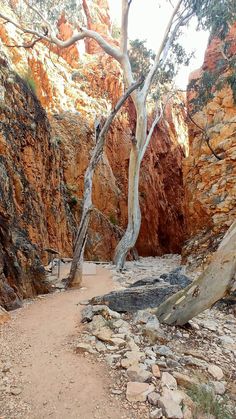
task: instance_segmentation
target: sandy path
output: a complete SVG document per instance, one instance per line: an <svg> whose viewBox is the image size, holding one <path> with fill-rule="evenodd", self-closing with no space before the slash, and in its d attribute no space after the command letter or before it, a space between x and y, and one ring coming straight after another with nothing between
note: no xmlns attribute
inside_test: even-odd
<svg viewBox="0 0 236 419"><path fill-rule="evenodd" d="M114 289L114 285L107 270L98 267L97 276L86 276L83 283L84 289L52 294L37 300L21 309L14 312L9 333L5 331L5 340L14 356L13 362L14 374L21 377L23 388L20 396L12 396L20 399L29 405L30 413L23 416L28 419L68 419L72 418L83 419L101 418L106 419L117 419L133 417L118 400L109 398L109 385L111 381L105 366L97 361L85 356L73 353L68 344L72 337L78 335L81 326L79 320L82 307L78 302ZM22 417L16 410L14 418ZM2 411L0 417L8 419Z"/></svg>

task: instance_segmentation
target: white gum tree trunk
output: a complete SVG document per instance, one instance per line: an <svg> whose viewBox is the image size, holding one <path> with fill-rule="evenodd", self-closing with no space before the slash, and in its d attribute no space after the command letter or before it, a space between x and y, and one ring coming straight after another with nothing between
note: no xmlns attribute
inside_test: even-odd
<svg viewBox="0 0 236 419"><path fill-rule="evenodd" d="M119 100L107 118L98 136L96 145L93 152L89 165L85 173L84 182L84 194L82 214L79 227L77 233L74 248L73 258L69 277L66 286L75 288L80 287L82 279L82 269L84 257L84 252L87 239L88 228L92 209L92 200L93 178L94 172L101 158L104 148L106 136L110 126L115 116L132 92L139 87L143 80L138 80L137 82L133 83Z"/></svg>
<svg viewBox="0 0 236 419"><path fill-rule="evenodd" d="M128 185L128 223L126 231L116 248L114 258L114 263L119 271L123 268L127 254L135 245L139 234L141 223L141 214L139 200L139 180L142 151L142 147L141 145L144 138L146 138L147 122L146 112L140 107L136 107L137 111L137 118L136 135L132 142L130 154Z"/></svg>
<svg viewBox="0 0 236 419"><path fill-rule="evenodd" d="M229 295L236 290L236 220L228 230L223 239L218 249L215 253L212 261L204 272L191 284L189 286L175 294L163 302L157 309L155 313L161 322L171 325L182 325L186 323L195 316L210 307L220 299Z"/></svg>

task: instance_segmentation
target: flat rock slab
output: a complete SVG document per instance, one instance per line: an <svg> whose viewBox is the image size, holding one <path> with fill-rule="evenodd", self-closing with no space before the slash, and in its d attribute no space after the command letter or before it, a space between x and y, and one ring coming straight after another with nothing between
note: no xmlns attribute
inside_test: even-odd
<svg viewBox="0 0 236 419"><path fill-rule="evenodd" d="M145 402L149 393L153 392L155 388L154 385L145 383L135 382L128 382L127 385L126 397L128 401L133 402Z"/></svg>
<svg viewBox="0 0 236 419"><path fill-rule="evenodd" d="M154 285L150 285L135 287L131 287L124 290L111 292L111 293L102 296L94 297L91 301L90 299L90 304L104 304L108 306L113 310L119 312L133 312L137 310L142 310L148 308L155 308L169 297L174 294L180 290L180 286L176 285L170 285L167 283L158 283Z"/></svg>

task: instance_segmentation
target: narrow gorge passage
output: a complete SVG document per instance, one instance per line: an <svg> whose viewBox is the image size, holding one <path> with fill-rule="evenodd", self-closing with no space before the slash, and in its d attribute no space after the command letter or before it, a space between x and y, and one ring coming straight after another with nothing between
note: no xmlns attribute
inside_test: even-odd
<svg viewBox="0 0 236 419"><path fill-rule="evenodd" d="M17 379L15 386L11 387L9 397L0 398L0 419L7 419L13 418L36 419L44 418L65 419L79 418L84 419L98 418L117 419L132 417L119 401L111 400L109 396L109 371L108 367L78 354L74 353L69 343L79 335L80 321L80 312L83 307L79 302L99 294L105 293L114 289L114 284L111 279L109 272L102 268L98 268L95 276L85 276L82 289L48 295L38 299L12 313L12 321L0 330L0 349L4 352L0 357L12 365L9 374L13 374Z"/></svg>

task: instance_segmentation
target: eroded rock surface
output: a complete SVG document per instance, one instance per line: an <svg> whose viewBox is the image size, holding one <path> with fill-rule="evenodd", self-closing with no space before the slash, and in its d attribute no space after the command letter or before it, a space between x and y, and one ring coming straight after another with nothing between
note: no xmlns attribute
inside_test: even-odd
<svg viewBox="0 0 236 419"><path fill-rule="evenodd" d="M106 115L107 111L119 98L123 90L121 70L118 63L95 47L93 42L86 44L83 53L74 48L69 51L59 51L38 42L33 49L9 48L5 44L22 43L21 35L16 32L10 23L0 27L1 63L9 63L1 67L0 94L1 116L0 154L2 167L3 199L3 214L15 213L6 223L14 248L19 241L26 241L31 247L9 265L22 271L16 282L16 273L4 275L13 292L11 300L17 300L46 290L38 275L44 275L40 269L41 261L47 262L47 256L42 250L51 246L65 256L72 256L72 245L76 227L80 219L81 202L83 194L83 177L94 143L94 120L101 115ZM181 112L174 105L166 108L167 118L155 131L142 165L140 184L140 196L142 216L142 225L137 245L138 253L145 255L154 255L180 250L184 235L184 208L182 170L182 163L186 138L186 129ZM108 135L106 149L95 175L93 195L94 206L86 251L86 259L110 260L113 256L116 245L127 225L127 193L129 154L132 134L135 127L135 112L130 101L115 120ZM91 12L95 17L92 21L93 29L99 29L112 42L107 1L84 2L88 19ZM72 34L72 27L63 13L57 24L60 38L66 39ZM14 12L14 2L7 5L3 2L3 11L16 19ZM4 256L10 259L8 250ZM34 281L32 275L33 265L34 269ZM24 244L20 244L19 253Z"/></svg>
<svg viewBox="0 0 236 419"><path fill-rule="evenodd" d="M235 95L229 83L222 87L214 88L205 105L199 106L191 101L197 98L196 88L193 83L197 86L204 78L211 77L219 68L223 68L213 83L216 87L219 81L232 75L232 71L227 64L219 66L224 60L222 55L223 41L216 38L211 40L205 54L204 64L201 69L193 73L190 77L189 94L189 111L197 125L207 130L211 146L221 160L215 157L203 137L202 132L199 128L189 121L189 157L185 161L183 166L186 197L186 221L188 241L183 252L184 259L190 255L199 256L199 260L207 260L207 255L215 251L225 232L235 219L236 215L236 191L235 187L236 167L236 139L235 135L236 125L236 112ZM229 45L227 49L227 58L231 59L235 53L235 42L236 30L234 24L224 42Z"/></svg>

